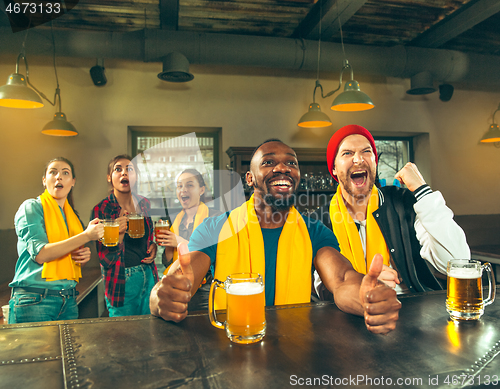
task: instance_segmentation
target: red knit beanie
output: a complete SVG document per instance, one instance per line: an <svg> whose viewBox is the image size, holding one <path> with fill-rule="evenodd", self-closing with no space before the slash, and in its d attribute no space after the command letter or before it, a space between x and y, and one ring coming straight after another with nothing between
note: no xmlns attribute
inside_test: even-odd
<svg viewBox="0 0 500 389"><path fill-rule="evenodd" d="M333 178L338 181L337 177L332 173L333 168L338 149L344 138L348 136L357 134L365 137L369 142L372 148L375 155L375 160L378 164L378 158L374 139L368 130L361 126L357 125L348 125L341 128L337 131L333 135L330 140L327 149L327 161L328 169Z"/></svg>

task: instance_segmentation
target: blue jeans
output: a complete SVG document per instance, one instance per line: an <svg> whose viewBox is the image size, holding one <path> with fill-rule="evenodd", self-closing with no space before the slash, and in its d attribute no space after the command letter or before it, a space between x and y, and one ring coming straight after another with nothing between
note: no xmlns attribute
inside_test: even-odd
<svg viewBox="0 0 500 389"><path fill-rule="evenodd" d="M78 318L78 307L76 302L76 298L67 296L44 295L37 293L13 292L12 296L9 302L9 324L49 321L64 320L73 320Z"/></svg>
<svg viewBox="0 0 500 389"><path fill-rule="evenodd" d="M152 269L147 265L139 265L133 267L125 268L125 290L124 305L120 307L112 307L107 297L106 302L110 317L140 315L150 315L149 298L151 291L155 284Z"/></svg>

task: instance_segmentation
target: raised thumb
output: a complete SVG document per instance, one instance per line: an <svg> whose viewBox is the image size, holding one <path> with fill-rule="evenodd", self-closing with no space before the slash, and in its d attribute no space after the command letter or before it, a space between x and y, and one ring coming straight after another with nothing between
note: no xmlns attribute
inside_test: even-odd
<svg viewBox="0 0 500 389"><path fill-rule="evenodd" d="M184 276L188 278L192 285L194 282L194 275L193 270L191 264L191 260L189 250L186 242L181 242L177 247L179 258L179 262L181 270Z"/></svg>
<svg viewBox="0 0 500 389"><path fill-rule="evenodd" d="M376 286L378 282L378 278L383 268L383 258L381 254L376 254L373 259L367 274L365 276L362 281L365 286L372 288Z"/></svg>

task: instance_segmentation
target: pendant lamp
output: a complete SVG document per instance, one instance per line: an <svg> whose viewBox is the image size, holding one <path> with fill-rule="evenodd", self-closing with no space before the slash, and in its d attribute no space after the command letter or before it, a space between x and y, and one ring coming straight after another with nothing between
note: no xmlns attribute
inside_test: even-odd
<svg viewBox="0 0 500 389"><path fill-rule="evenodd" d="M495 115L499 110L500 112L500 103L498 107L495 111L493 115L493 122L490 126L488 130L485 134L480 141L482 143L493 143L496 145L494 146L500 145L500 143L496 143L500 141L500 130L499 125L495 123Z"/></svg>
<svg viewBox="0 0 500 389"><path fill-rule="evenodd" d="M343 66L340 73L338 88L323 96L323 88L319 80L319 71L321 36L322 8L322 1L320 1L319 41L318 42L318 65L316 85L313 94L313 103L310 103L308 112L301 117L298 124L301 127L323 127L330 126L332 123L327 115L321 111L320 106L315 101L315 93L318 86L321 91L321 97L326 98L337 92L342 86L342 76L344 71L350 69L350 80L345 84L344 91L335 98L332 104L331 109L335 111L347 112L362 111L374 108L374 104L369 96L361 91L358 82L353 79L353 70L347 59L344 59ZM342 49L345 57L341 20L337 14L341 38ZM338 10L338 1L337 3L337 12Z"/></svg>
<svg viewBox="0 0 500 389"><path fill-rule="evenodd" d="M5 86L0 87L0 106L15 108L39 108L44 106L42 98L48 102L54 107L58 101L58 112L55 113L54 119L45 125L42 130L43 134L55 136L74 136L79 134L73 125L67 121L66 116L61 109L61 97L58 79L56 63L56 52L54 34L51 26L53 49L53 63L56 80L56 88L54 98L54 103L50 100L29 81L29 70L25 52L25 43L27 34L23 43L23 48L17 59L16 66L16 73L10 75ZM21 59L24 59L26 70L26 77L19 73L19 63Z"/></svg>
<svg viewBox="0 0 500 389"><path fill-rule="evenodd" d="M359 83L353 79L353 70L347 59L345 59L340 75L339 86L336 90L340 89L342 82L342 74L346 69L350 69L350 80L345 84L344 91L335 98L332 104L331 109L335 111L349 112L369 110L374 108L374 104L369 96L360 90Z"/></svg>
<svg viewBox="0 0 500 389"><path fill-rule="evenodd" d="M0 86L0 106L11 108L21 108L25 109L40 108L44 106L41 97L32 89L28 85L29 81L28 77L29 73L27 61L24 51L18 55L16 63L16 71L8 77L6 85ZM25 63L27 77L19 73L19 63L22 58Z"/></svg>
<svg viewBox="0 0 500 389"><path fill-rule="evenodd" d="M318 87L322 89L322 87L318 80L316 80L316 85L314 89L313 96L313 102L309 106L309 111L302 116L299 121L298 126L306 128L319 128L326 127L332 125L330 118L326 114L322 112L320 106L315 101L315 94Z"/></svg>
<svg viewBox="0 0 500 389"><path fill-rule="evenodd" d="M78 131L76 129L72 124L67 121L66 115L62 112L61 108L61 104L60 89L56 88L55 100L59 100L59 107L58 112L55 113L53 120L47 123L43 128L41 132L46 135L57 136L74 136L78 135Z"/></svg>

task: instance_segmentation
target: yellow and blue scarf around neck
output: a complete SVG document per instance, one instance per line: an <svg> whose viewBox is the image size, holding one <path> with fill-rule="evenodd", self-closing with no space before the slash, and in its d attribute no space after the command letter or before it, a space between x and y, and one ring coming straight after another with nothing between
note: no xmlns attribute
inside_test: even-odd
<svg viewBox="0 0 500 389"><path fill-rule="evenodd" d="M264 242L261 228L254 206L254 200L253 195L246 203L232 211L223 226L218 239L215 274L216 279L223 281L231 274L238 273L260 273L265 278L265 253ZM293 206L289 212L279 239L276 267L276 284L275 305L305 303L310 302L311 291L312 245L308 229L303 218ZM225 293L217 291L215 309L226 309Z"/></svg>
<svg viewBox="0 0 500 389"><path fill-rule="evenodd" d="M209 209L206 204L200 201L194 220L193 231L209 216ZM171 231L177 235L179 235L179 228L185 213L183 209L176 217L171 227ZM174 248L173 259L174 263L178 259L178 255L177 248Z"/></svg>
<svg viewBox="0 0 500 389"><path fill-rule="evenodd" d="M66 199L63 207L63 211L66 217L66 222L65 222L59 206L53 197L46 190L40 196L43 209L45 227L49 244L62 241L79 234L84 231L82 225L78 217ZM72 260L70 252L64 256L43 264L42 277L49 281L54 281L63 279L79 281L81 277L81 267Z"/></svg>
<svg viewBox="0 0 500 389"><path fill-rule="evenodd" d="M390 257L385 240L375 219L372 214L379 208L379 198L378 189L374 186L371 193L367 209L366 222L366 261L364 254L360 236L354 221L348 211L342 196L342 191L339 185L337 191L332 200L330 206L330 215L333 231L337 238L340 246L340 251L351 263L356 271L365 275L375 254L379 253L383 256L385 265L390 266Z"/></svg>

